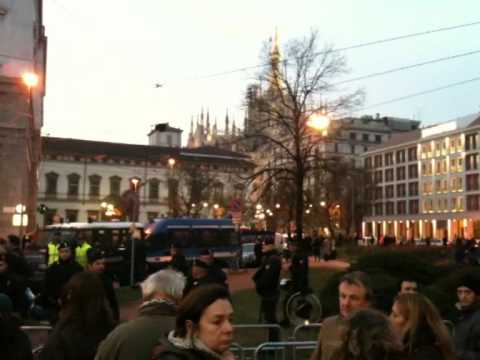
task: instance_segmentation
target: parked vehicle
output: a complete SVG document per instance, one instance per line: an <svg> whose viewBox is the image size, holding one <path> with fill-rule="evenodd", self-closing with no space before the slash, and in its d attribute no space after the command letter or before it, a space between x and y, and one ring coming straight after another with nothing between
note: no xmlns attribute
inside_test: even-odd
<svg viewBox="0 0 480 360"><path fill-rule="evenodd" d="M241 266L244 267L254 267L255 265L255 255L254 251L255 243L243 243L242 246L242 251Z"/></svg>

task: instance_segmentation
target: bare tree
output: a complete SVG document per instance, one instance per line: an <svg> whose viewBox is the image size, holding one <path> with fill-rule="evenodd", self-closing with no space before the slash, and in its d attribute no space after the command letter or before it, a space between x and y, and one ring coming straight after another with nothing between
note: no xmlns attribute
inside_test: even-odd
<svg viewBox="0 0 480 360"><path fill-rule="evenodd" d="M269 55L270 67L260 74L260 84L264 89L261 94L250 99L249 117L254 118L245 130L244 141L261 154L257 162L257 167L249 180L257 184L257 197L261 198L268 189L283 182L289 183L292 188L295 225L297 237L301 239L304 223L306 179L314 171L324 167L325 158L318 150L320 134L307 125L309 120L327 108L330 115L334 116L338 113L347 111L363 103L363 91L359 90L343 95L333 86L333 80L346 72L346 59L329 45L318 51L318 32L313 32L303 39L288 42L284 50L286 59L281 62L279 49L276 44Z"/></svg>

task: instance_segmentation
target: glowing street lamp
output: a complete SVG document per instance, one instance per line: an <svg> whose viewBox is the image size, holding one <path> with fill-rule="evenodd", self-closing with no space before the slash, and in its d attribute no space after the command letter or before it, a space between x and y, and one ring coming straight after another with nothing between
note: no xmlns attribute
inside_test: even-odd
<svg viewBox="0 0 480 360"><path fill-rule="evenodd" d="M320 206L325 207L326 206L326 202L325 201L321 201L320 204Z"/></svg>
<svg viewBox="0 0 480 360"><path fill-rule="evenodd" d="M219 204L214 204L213 206L215 210L218 210L219 208Z"/></svg>
<svg viewBox="0 0 480 360"><path fill-rule="evenodd" d="M210 205L206 202L204 202L203 205L204 208L206 208Z"/></svg>
<svg viewBox="0 0 480 360"><path fill-rule="evenodd" d="M278 202L275 206L276 209L280 209L280 205Z"/></svg>
<svg viewBox="0 0 480 360"><path fill-rule="evenodd" d="M261 204L257 204L256 207L257 210L261 210L263 208Z"/></svg>
<svg viewBox="0 0 480 360"><path fill-rule="evenodd" d="M136 178L132 178L131 181L132 185L133 184L135 192L136 191L137 191L139 183L140 183L140 179Z"/></svg>
<svg viewBox="0 0 480 360"><path fill-rule="evenodd" d="M169 158L168 160L168 164L172 169L176 164L176 160L173 158Z"/></svg>
<svg viewBox="0 0 480 360"><path fill-rule="evenodd" d="M38 75L34 74L36 73L27 72L22 75L22 79L25 85L30 89L38 85L39 80Z"/></svg>

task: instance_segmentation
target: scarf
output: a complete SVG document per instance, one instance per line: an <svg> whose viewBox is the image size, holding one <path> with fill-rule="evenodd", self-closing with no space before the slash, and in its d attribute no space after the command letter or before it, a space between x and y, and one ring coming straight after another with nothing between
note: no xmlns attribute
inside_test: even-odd
<svg viewBox="0 0 480 360"><path fill-rule="evenodd" d="M209 348L196 336L183 338L177 337L174 335L174 331L171 331L168 336L168 341L176 347L182 349L192 349L200 351L205 353L211 356L215 359L220 360L224 359L223 355L213 351Z"/></svg>

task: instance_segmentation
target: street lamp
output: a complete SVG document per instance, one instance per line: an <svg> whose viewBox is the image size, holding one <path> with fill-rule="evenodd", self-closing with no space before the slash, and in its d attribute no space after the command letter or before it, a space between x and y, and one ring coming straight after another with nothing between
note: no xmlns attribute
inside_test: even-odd
<svg viewBox="0 0 480 360"><path fill-rule="evenodd" d="M38 85L39 79L37 75L35 73L27 72L22 75L22 79L25 85L30 89Z"/></svg>
<svg viewBox="0 0 480 360"><path fill-rule="evenodd" d="M204 208L207 208L209 204L206 202L204 202L203 205Z"/></svg>
<svg viewBox="0 0 480 360"><path fill-rule="evenodd" d="M168 160L168 164L172 169L176 164L176 160L173 158L169 158Z"/></svg>
<svg viewBox="0 0 480 360"><path fill-rule="evenodd" d="M280 205L278 202L275 206L276 209L280 209Z"/></svg>
<svg viewBox="0 0 480 360"><path fill-rule="evenodd" d="M325 207L326 206L326 202L325 201L321 201L320 204L320 206Z"/></svg>
<svg viewBox="0 0 480 360"><path fill-rule="evenodd" d="M320 131L323 136L327 136L328 132L327 130L329 126L331 121L326 112L325 108L324 108L318 113L314 113L310 115L306 123L307 126L315 130Z"/></svg>
<svg viewBox="0 0 480 360"><path fill-rule="evenodd" d="M213 206L215 210L219 209L219 204L214 204Z"/></svg>

